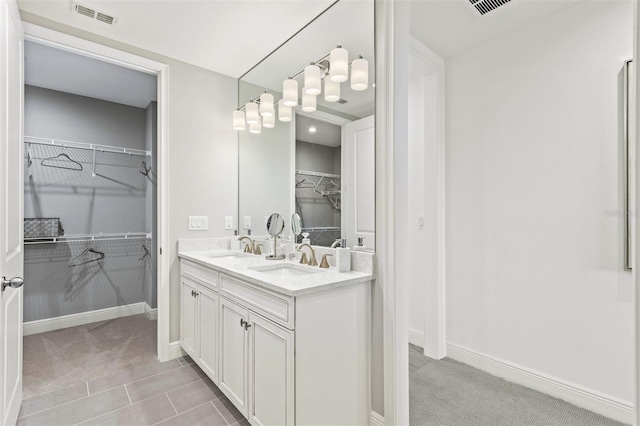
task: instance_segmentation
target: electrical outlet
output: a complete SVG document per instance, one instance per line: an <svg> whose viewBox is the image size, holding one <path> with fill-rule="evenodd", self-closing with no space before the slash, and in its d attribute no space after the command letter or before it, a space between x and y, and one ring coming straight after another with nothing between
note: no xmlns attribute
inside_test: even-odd
<svg viewBox="0 0 640 426"><path fill-rule="evenodd" d="M232 216L225 216L224 228L228 230L233 229L233 220Z"/></svg>
<svg viewBox="0 0 640 426"><path fill-rule="evenodd" d="M192 231L197 231L208 230L208 217L206 216L189 216L189 230Z"/></svg>
<svg viewBox="0 0 640 426"><path fill-rule="evenodd" d="M251 216L244 216L244 229L251 229Z"/></svg>

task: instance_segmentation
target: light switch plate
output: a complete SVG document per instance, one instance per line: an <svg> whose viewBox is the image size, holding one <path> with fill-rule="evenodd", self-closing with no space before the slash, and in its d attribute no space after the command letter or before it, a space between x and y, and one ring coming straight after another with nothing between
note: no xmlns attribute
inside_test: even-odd
<svg viewBox="0 0 640 426"><path fill-rule="evenodd" d="M251 229L251 216L244 216L244 229Z"/></svg>
<svg viewBox="0 0 640 426"><path fill-rule="evenodd" d="M208 230L208 216L189 216L189 231L199 231Z"/></svg>
<svg viewBox="0 0 640 426"><path fill-rule="evenodd" d="M224 228L228 230L233 229L233 220L232 216L225 216Z"/></svg>

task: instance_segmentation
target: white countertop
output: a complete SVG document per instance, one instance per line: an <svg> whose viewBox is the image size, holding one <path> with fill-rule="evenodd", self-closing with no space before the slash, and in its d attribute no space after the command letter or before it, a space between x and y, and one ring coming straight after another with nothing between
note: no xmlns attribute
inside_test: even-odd
<svg viewBox="0 0 640 426"><path fill-rule="evenodd" d="M236 258L220 257L234 252L230 250L211 250L205 251L179 252L179 257L243 280L264 288L270 290L291 296L297 296L326 290L337 287L374 280L374 276L368 273L353 271L340 273L334 268L323 268L300 265L298 261L281 260L277 261L266 259L264 255L250 255ZM297 269L304 268L314 272L306 275L285 278L269 275L263 272L251 269L255 267L272 266L283 263L294 265Z"/></svg>

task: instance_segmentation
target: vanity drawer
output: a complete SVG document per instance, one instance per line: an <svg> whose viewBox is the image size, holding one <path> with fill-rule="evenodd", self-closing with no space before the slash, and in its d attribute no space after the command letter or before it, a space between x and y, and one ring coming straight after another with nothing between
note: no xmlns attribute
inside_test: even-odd
<svg viewBox="0 0 640 426"><path fill-rule="evenodd" d="M193 280L214 290L218 289L219 276L218 272L186 260L181 260L181 274Z"/></svg>
<svg viewBox="0 0 640 426"><path fill-rule="evenodd" d="M294 298L268 291L257 286L222 274L220 281L220 292L240 302L244 302L250 309L290 329L294 329Z"/></svg>

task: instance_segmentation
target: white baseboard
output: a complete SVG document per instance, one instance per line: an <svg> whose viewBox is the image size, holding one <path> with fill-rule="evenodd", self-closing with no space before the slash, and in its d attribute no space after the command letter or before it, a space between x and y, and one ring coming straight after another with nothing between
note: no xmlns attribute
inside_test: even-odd
<svg viewBox="0 0 640 426"><path fill-rule="evenodd" d="M40 333L103 321L114 319L127 316L141 314L145 313L145 302L138 303L74 314L51 318L27 322L23 324L23 332L24 336Z"/></svg>
<svg viewBox="0 0 640 426"><path fill-rule="evenodd" d="M581 407L625 423L632 424L634 420L634 413L632 403L537 371L454 344L447 343L448 355L451 358L512 382L534 389Z"/></svg>
<svg viewBox="0 0 640 426"><path fill-rule="evenodd" d="M370 425L373 426L385 426L385 420L383 416L378 413L374 411L371 411L370 420Z"/></svg>
<svg viewBox="0 0 640 426"><path fill-rule="evenodd" d="M169 360L181 357L187 355L181 347L180 341L174 341L170 343L169 348Z"/></svg>
<svg viewBox="0 0 640 426"><path fill-rule="evenodd" d="M425 337L423 332L413 329L410 328L408 334L409 343L424 348L425 342Z"/></svg>
<svg viewBox="0 0 640 426"><path fill-rule="evenodd" d="M146 302L144 305L144 313L147 319L152 320L157 320L158 316L158 309L156 308L151 308Z"/></svg>

